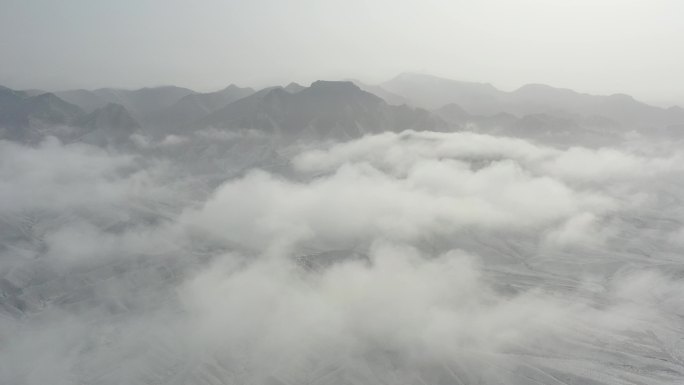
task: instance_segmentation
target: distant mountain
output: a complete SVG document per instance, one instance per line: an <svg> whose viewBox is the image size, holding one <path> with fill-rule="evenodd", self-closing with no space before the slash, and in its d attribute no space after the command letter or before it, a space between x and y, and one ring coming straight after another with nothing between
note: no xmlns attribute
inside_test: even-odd
<svg viewBox="0 0 684 385"><path fill-rule="evenodd" d="M145 88L134 90L128 90L108 88L104 88L91 91L87 90L75 90L65 91L54 93L59 97L68 102L77 105L87 112L91 112L108 104L113 103L124 106L135 119L141 123L145 124L157 117L160 111L169 107L184 97L196 93L186 88L171 86L162 86L164 87Z"/></svg>
<svg viewBox="0 0 684 385"><path fill-rule="evenodd" d="M235 85L231 85L219 91L208 93L193 93L185 96L171 105L157 112L151 120L151 124L158 127L172 130L182 128L186 125L203 117L235 101L250 95L256 92L251 88L242 88Z"/></svg>
<svg viewBox="0 0 684 385"><path fill-rule="evenodd" d="M584 94L567 89L555 88L550 86L537 84L532 84L521 87L508 95L510 109L520 113L544 113L560 115L565 114L579 114L583 116L602 116L615 121L626 127L656 128L680 122L684 123L684 114L675 109L667 110L640 102L628 95L618 94L603 96Z"/></svg>
<svg viewBox="0 0 684 385"><path fill-rule="evenodd" d="M490 134L526 138L561 146L574 145L595 146L608 144L624 132L619 123L602 116L594 116L584 117L580 115L569 115L565 113L558 115L542 113L527 114L520 117L509 113L503 112L492 115L478 115L470 114L458 105L452 103L435 110L435 114L439 116L455 128Z"/></svg>
<svg viewBox="0 0 684 385"><path fill-rule="evenodd" d="M126 90L110 88L65 91L54 93L32 90L19 91L0 87L0 137L20 141L33 142L47 135L54 135L66 140L91 140L100 143L118 142L144 127L145 134L160 141L171 133L182 136L189 132L208 127L231 130L250 129L292 138L346 139L370 133L411 129L475 129L491 133L571 142L578 138L602 139L636 130L643 134L649 133L684 138L684 109L676 106L666 109L648 105L624 94L605 96L591 95L541 84L529 84L511 92L500 91L490 84L458 81L420 74L405 73L379 85L368 85L357 80L343 81L317 81L306 87L293 82L284 87L272 87L257 91L232 85L216 92L200 93L184 88L172 86Z"/></svg>
<svg viewBox="0 0 684 385"><path fill-rule="evenodd" d="M431 109L438 109L449 104L456 104L469 114L486 116L501 113L507 113L522 117L526 115L541 114L551 115L561 118L576 119L579 114L582 118L599 117L616 122L628 129L659 129L672 125L684 124L684 110L678 107L667 109L651 106L636 100L630 96L621 94L606 96L583 94L567 89L557 88L541 84L532 84L526 85L512 92L501 91L489 84L454 81L429 75L405 73L380 85L384 88L408 99L415 105Z"/></svg>
<svg viewBox="0 0 684 385"><path fill-rule="evenodd" d="M121 144L127 142L131 136L141 128L140 124L136 121L122 105L111 103L107 105L81 117L76 121L76 125L85 129L84 134L77 139L98 145L117 144Z"/></svg>
<svg viewBox="0 0 684 385"><path fill-rule="evenodd" d="M435 76L409 73L404 73L380 85L383 89L403 97L411 101L413 105L429 109L435 109L451 103L457 104L470 113L481 115L498 113L503 111L501 98L503 93L489 84L458 81L440 78Z"/></svg>
<svg viewBox="0 0 684 385"><path fill-rule="evenodd" d="M405 106L401 107L391 106L377 96L362 90L351 82L337 81L316 81L309 87L293 94L280 87L268 88L233 103L215 112L198 122L198 126L231 129L252 129L274 133L290 138L304 137L344 139L358 137L368 133L375 133L385 131L401 131L407 129L446 129L446 123L428 111Z"/></svg>
<svg viewBox="0 0 684 385"><path fill-rule="evenodd" d="M682 116L684 115L684 108L683 108L679 106L672 106L666 110L667 114L673 117L677 117Z"/></svg>
<svg viewBox="0 0 684 385"><path fill-rule="evenodd" d="M35 96L47 93L48 92L43 90L37 89L25 89L27 90L23 90L19 91L21 92L27 96Z"/></svg>
<svg viewBox="0 0 684 385"><path fill-rule="evenodd" d="M290 93L296 93L305 89L306 87L303 86L295 82L292 82L285 87L284 86L284 90Z"/></svg>
<svg viewBox="0 0 684 385"><path fill-rule="evenodd" d="M17 91L6 87L0 86L0 125L4 122L8 122L12 117L11 115L28 95L21 91Z"/></svg>
<svg viewBox="0 0 684 385"><path fill-rule="evenodd" d="M412 102L408 99L385 89L378 85L372 85L366 84L358 80L352 79L347 80L352 82L360 88L365 91L373 94L381 98L391 105L412 105Z"/></svg>
<svg viewBox="0 0 684 385"><path fill-rule="evenodd" d="M39 141L46 136L55 136L64 141L73 141L95 132L99 132L99 137L111 139L104 142L118 141L128 137L141 127L122 105L109 104L90 113L73 104L66 102L52 93L45 93L33 96L26 92L0 87L0 138L26 143L31 143ZM105 143L100 139L98 143Z"/></svg>
<svg viewBox="0 0 684 385"><path fill-rule="evenodd" d="M51 93L32 96L20 91L16 91L0 86L0 138L24 142L33 142L48 134L60 135L68 134L68 127L73 126L78 118L84 114L83 110L76 106L66 102Z"/></svg>
<svg viewBox="0 0 684 385"><path fill-rule="evenodd" d="M466 111L460 106L454 103L449 103L439 108L434 111L437 115L444 119L445 121L461 125L465 124L472 120L473 116Z"/></svg>

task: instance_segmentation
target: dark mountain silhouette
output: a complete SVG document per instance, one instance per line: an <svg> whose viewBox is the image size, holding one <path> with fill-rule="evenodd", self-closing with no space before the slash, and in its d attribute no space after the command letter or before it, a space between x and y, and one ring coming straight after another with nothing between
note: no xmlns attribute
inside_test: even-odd
<svg viewBox="0 0 684 385"><path fill-rule="evenodd" d="M162 86L164 87L145 88L134 90L128 90L109 88L104 88L91 91L87 90L74 90L58 92L55 94L67 102L77 105L87 112L91 112L98 108L103 107L111 103L119 104L125 107L134 118L141 123L145 124L157 118L161 110L169 107L184 97L196 93L186 88L171 86Z"/></svg>
<svg viewBox="0 0 684 385"><path fill-rule="evenodd" d="M122 105L111 103L103 107L81 117L76 121L76 125L85 129L84 134L77 139L98 145L117 144L122 144L128 141L132 135L141 128L140 124L136 121Z"/></svg>
<svg viewBox="0 0 684 385"><path fill-rule="evenodd" d="M362 90L351 82L335 81L316 81L308 88L292 94L281 87L269 88L237 101L211 114L199 122L198 126L232 129L254 129L262 131L276 133L285 137L348 138L361 136L367 133L387 131L401 131L407 129L446 129L446 123L426 110L412 108L391 106L379 97Z"/></svg>
<svg viewBox="0 0 684 385"><path fill-rule="evenodd" d="M74 126L77 119L84 114L83 110L76 106L62 100L53 94L49 93L33 96L29 96L24 92L12 90L3 86L0 90L0 138L24 142L34 142L49 134L62 135L67 133L67 127Z"/></svg>
<svg viewBox="0 0 684 385"><path fill-rule="evenodd" d="M87 113L79 107L63 100L52 93L46 93L34 96L22 91L16 91L2 87L0 91L0 138L27 143L33 143L41 140L46 136L55 136L64 141L73 141L88 135L92 137L98 136L104 139L108 138L117 142L127 138L141 127L122 105L114 104L109 104L92 112ZM98 144L110 141L98 140ZM95 131L100 134L94 135Z"/></svg>
<svg viewBox="0 0 684 385"><path fill-rule="evenodd" d="M208 93L193 93L185 96L171 105L157 112L154 117L150 119L153 125L166 130L182 129L189 123L197 120L235 101L250 95L256 92L251 88L242 88L235 85L231 85L219 91Z"/></svg>
<svg viewBox="0 0 684 385"><path fill-rule="evenodd" d="M378 85L372 85L366 84L358 80L352 79L347 80L352 82L360 88L365 91L373 94L381 98L391 105L412 105L411 101L408 99L385 89Z"/></svg>
<svg viewBox="0 0 684 385"><path fill-rule="evenodd" d="M295 82L291 82L291 83L284 87L284 90L290 93L296 93L305 89L306 87L303 86Z"/></svg>
<svg viewBox="0 0 684 385"><path fill-rule="evenodd" d="M317 81L306 87L293 82L284 87L272 87L257 91L232 85L216 92L198 93L188 89L172 86L126 90L106 88L91 91L75 90L52 93L35 90L19 91L0 87L0 133L3 138L33 143L46 135L54 135L68 141L77 138L107 138L104 142L117 141L144 127L145 134L160 139L170 134L186 135L196 130L209 127L232 130L250 129L291 138L345 139L382 131L468 129L492 133L535 138L566 138L570 141L576 137L618 136L631 131L679 137L684 126L684 109L676 106L666 109L648 105L624 94L605 96L591 95L541 84L529 84L511 92L501 91L489 84L457 81L428 75L404 73L380 85L368 85L358 81Z"/></svg>

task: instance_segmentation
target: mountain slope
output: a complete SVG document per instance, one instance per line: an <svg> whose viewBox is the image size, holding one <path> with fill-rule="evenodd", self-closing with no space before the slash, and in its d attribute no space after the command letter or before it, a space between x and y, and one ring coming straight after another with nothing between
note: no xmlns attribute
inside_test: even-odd
<svg viewBox="0 0 684 385"><path fill-rule="evenodd" d="M70 134L68 127L73 126L78 118L85 113L77 106L66 102L51 93L47 93L35 96L28 96L20 91L16 91L3 87L0 91L0 138L22 142L34 142L41 139L45 135L61 136Z"/></svg>
<svg viewBox="0 0 684 385"><path fill-rule="evenodd" d="M524 113L579 114L585 116L590 116L594 115L603 116L616 121L626 127L636 126L646 128L656 128L684 121L684 114L674 109L667 110L640 102L628 95L620 94L604 96L584 94L568 89L555 88L550 86L537 84L528 84L508 94L509 104L515 112Z"/></svg>
<svg viewBox="0 0 684 385"><path fill-rule="evenodd" d="M428 75L405 73L379 85L384 89L412 101L414 105L429 109L435 109L450 103L456 103L469 112L475 114L493 114L502 111L502 92L498 90L489 84L456 81Z"/></svg>
<svg viewBox="0 0 684 385"><path fill-rule="evenodd" d="M55 94L67 102L77 105L86 111L91 112L98 108L102 108L108 104L113 103L124 106L136 120L144 124L155 117L160 111L174 104L184 97L196 93L186 88L171 86L164 86L162 87L144 88L136 90L128 90L108 88L104 88L91 91L87 90L74 90L58 92Z"/></svg>
<svg viewBox="0 0 684 385"><path fill-rule="evenodd" d="M389 91L377 85L370 85L354 79L348 79L360 88L365 91L373 94L381 98L391 105L411 105L412 103L409 99Z"/></svg>
<svg viewBox="0 0 684 385"><path fill-rule="evenodd" d="M598 116L617 122L626 129L662 129L668 126L684 124L684 110L677 107L666 109L648 105L627 95L619 94L604 96L584 94L568 89L557 88L541 84L529 84L511 92L501 91L488 84L463 82L420 74L402 74L380 85L384 88L412 101L414 105L435 109L451 104L457 104L469 114L486 116L501 113L515 114L519 117L534 114L546 114L565 119L580 117L584 119Z"/></svg>
<svg viewBox="0 0 684 385"><path fill-rule="evenodd" d="M235 85L231 85L219 91L208 93L195 93L184 96L176 102L155 114L156 115L152 120L153 125L161 128L170 129L182 128L189 123L197 120L235 101L250 95L256 92L251 88L242 88Z"/></svg>
<svg viewBox="0 0 684 385"><path fill-rule="evenodd" d="M197 126L234 129L252 129L276 133L286 137L308 136L318 138L343 138L358 137L370 132L397 131L408 129L443 129L446 125L442 120L424 110L407 107L390 106L380 98L362 90L351 82L317 81L307 88L296 93L292 94L280 87L265 89L233 103L201 120Z"/></svg>
<svg viewBox="0 0 684 385"><path fill-rule="evenodd" d="M303 86L295 82L290 82L286 87L285 85L284 90L290 93L296 93L305 89L306 87Z"/></svg>
<svg viewBox="0 0 684 385"><path fill-rule="evenodd" d="M127 142L131 136L141 128L140 124L136 121L122 105L111 103L107 105L81 117L76 121L76 125L85 129L84 134L78 138L81 141L99 145L116 144L121 144Z"/></svg>
<svg viewBox="0 0 684 385"><path fill-rule="evenodd" d="M129 138L131 134L140 129L140 125L121 104L108 104L89 113L74 105L63 100L52 93L46 93L30 97L26 92L12 90L7 88L0 88L0 138L25 143L35 143L47 136L54 136L65 142L90 138L99 144L118 143Z"/></svg>

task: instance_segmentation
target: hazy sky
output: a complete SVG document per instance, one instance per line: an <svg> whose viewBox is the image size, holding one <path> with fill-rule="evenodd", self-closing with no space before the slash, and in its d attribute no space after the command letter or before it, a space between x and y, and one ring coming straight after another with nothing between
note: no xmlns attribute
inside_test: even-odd
<svg viewBox="0 0 684 385"><path fill-rule="evenodd" d="M209 91L232 83L255 86L293 81L306 83L319 78L359 78L368 82L380 82L405 71L424 72L460 80L488 82L507 91L526 83L545 83L592 93L624 92L653 103L684 102L684 2L677 0L373 0L242 0L116 0L0 0L0 84L16 88L62 89L79 87L90 88L105 86L132 87L173 84Z"/></svg>

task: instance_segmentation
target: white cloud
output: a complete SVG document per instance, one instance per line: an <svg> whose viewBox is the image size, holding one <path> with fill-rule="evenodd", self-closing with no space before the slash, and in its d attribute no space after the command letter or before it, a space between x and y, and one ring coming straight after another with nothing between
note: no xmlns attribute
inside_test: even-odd
<svg viewBox="0 0 684 385"><path fill-rule="evenodd" d="M647 177L664 173L674 170L681 170L682 164L680 157L660 158L648 158L623 152L615 149L603 148L596 150L575 147L562 152L556 157L542 166L548 172L563 178L579 180L585 180L604 181L608 179L619 179L641 177Z"/></svg>
<svg viewBox="0 0 684 385"><path fill-rule="evenodd" d="M27 148L10 142L0 141L0 212L14 212L24 210L36 210L45 209L64 210L82 207L100 207L113 204L125 198L129 192L126 187L116 182L130 176L135 164L132 156L110 154L96 147L75 144L66 148L55 139L48 139L36 148Z"/></svg>
<svg viewBox="0 0 684 385"><path fill-rule="evenodd" d="M562 150L529 142L521 139L478 134L470 132L442 133L406 131L402 133L386 133L341 144L334 144L328 149L307 151L294 158L293 163L300 170L306 172L317 172L335 169L345 163L367 162L398 175L419 160L432 159L436 160L455 159L473 163L477 166L482 166L495 161L506 159L511 160L534 172L570 181L603 181L607 179L620 179L652 176L682 169L681 156L676 152L672 154L657 154L649 156L612 148L593 149L578 147Z"/></svg>
<svg viewBox="0 0 684 385"><path fill-rule="evenodd" d="M594 246L602 244L610 234L610 230L602 227L602 225L595 214L584 212L571 217L558 228L554 229L547 234L546 241L560 246L575 245L590 245Z"/></svg>
<svg viewBox="0 0 684 385"><path fill-rule="evenodd" d="M143 383L151 378L167 383L263 383L267 382L306 383L325 375L331 383L353 379L359 383L482 382L552 383L556 375L577 382L603 381L601 375L633 382L672 383L684 372L672 354L684 333L679 321L684 305L678 274L676 232L684 219L676 208L681 194L673 177L678 171L676 150L656 156L623 149L557 149L519 140L482 135L410 132L372 136L346 143L282 149L283 159L292 154L292 169L250 170L219 183L225 174L225 158L212 159L218 166L208 171L175 161L173 151L131 156L85 146L47 142L32 148L0 141L0 342L0 378L6 382L22 384L57 383ZM188 136L191 148L214 134Z"/></svg>
<svg viewBox="0 0 684 385"><path fill-rule="evenodd" d="M255 365L263 365L272 371L286 355L295 356L302 354L313 360L324 359L340 354L348 360L357 360L369 353L386 352L397 354L410 361L454 359L465 352L478 355L491 354L524 342L531 336L553 331L553 322L560 322L570 309L536 294L526 294L508 299L500 297L480 279L480 272L472 258L457 252L452 252L433 258L426 258L412 248L381 243L373 246L370 253L370 262L344 260L320 273L305 272L285 259L273 258L242 264L229 257L210 267L188 282L182 289L181 298L195 322L193 338L229 352L229 356L259 357Z"/></svg>
<svg viewBox="0 0 684 385"><path fill-rule="evenodd" d="M161 146L175 146L184 143L188 141L188 138L183 136L175 135L171 134L173 135L168 135L158 144Z"/></svg>
<svg viewBox="0 0 684 385"><path fill-rule="evenodd" d="M229 243L260 250L287 248L303 243L323 244L327 247L348 247L358 242L367 243L378 237L406 241L415 241L436 236L446 236L462 228L526 230L539 226L555 226L583 212L595 218L616 207L612 198L597 191L585 191L570 184L553 172L541 173L550 161L558 158L558 150L538 147L521 140L496 138L484 135L425 133L406 132L402 134L383 134L333 146L329 149L307 151L293 159L295 167L305 173L319 173L313 180L302 182L286 180L262 171L251 172L242 179L231 180L218 189L213 197L200 209L186 212L184 222Z"/></svg>
<svg viewBox="0 0 684 385"><path fill-rule="evenodd" d="M306 242L334 247L348 247L357 242L369 242L378 237L403 241L415 241L433 236L445 236L466 226L482 229L520 228L550 224L584 210L604 210L610 207L608 199L574 191L555 179L531 176L515 164L507 161L494 163L488 167L474 171L461 162L443 161L425 161L414 164L403 178L397 178L364 164L343 166L333 174L305 183L290 182L263 172L253 172L241 179L229 182L219 188L213 197L199 210L188 211L182 220L190 225L227 242L260 250L288 248Z"/></svg>

